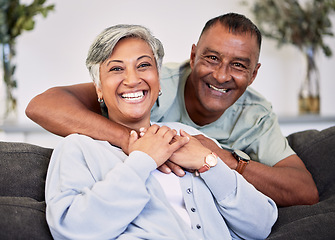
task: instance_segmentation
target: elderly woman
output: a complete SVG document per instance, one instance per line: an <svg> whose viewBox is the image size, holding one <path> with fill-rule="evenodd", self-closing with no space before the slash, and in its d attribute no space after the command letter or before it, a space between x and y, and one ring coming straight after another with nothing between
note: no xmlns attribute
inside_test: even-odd
<svg viewBox="0 0 335 240"><path fill-rule="evenodd" d="M95 84L99 101L106 104L110 120L133 129L129 135L129 157L119 148L111 145L107 142L95 140L87 136L76 134L66 137L54 151L48 170L46 188L47 220L52 234L55 239L184 239L258 239L267 237L277 217L277 208L272 200L258 191L239 174L230 168L213 153L190 135L200 134L197 130L179 123L150 123L150 111L160 93L159 71L164 53L161 43L144 27L135 25L117 25L107 29L100 34L91 46L86 63ZM183 177L178 177L172 173L165 175L156 169L169 160L190 171Z"/></svg>

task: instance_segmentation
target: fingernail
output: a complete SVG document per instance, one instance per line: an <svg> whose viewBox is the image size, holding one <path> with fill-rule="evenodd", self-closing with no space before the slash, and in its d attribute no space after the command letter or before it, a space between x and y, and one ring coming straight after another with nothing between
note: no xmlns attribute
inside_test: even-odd
<svg viewBox="0 0 335 240"><path fill-rule="evenodd" d="M142 127L138 130L141 132L143 132L145 129L146 128Z"/></svg>
<svg viewBox="0 0 335 240"><path fill-rule="evenodd" d="M184 176L185 175L185 171L181 169L179 169L178 172L180 176Z"/></svg>

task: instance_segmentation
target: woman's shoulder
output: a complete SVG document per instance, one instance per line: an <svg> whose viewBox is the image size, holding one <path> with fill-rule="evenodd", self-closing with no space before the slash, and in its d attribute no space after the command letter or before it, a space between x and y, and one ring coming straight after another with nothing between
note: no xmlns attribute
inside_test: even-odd
<svg viewBox="0 0 335 240"><path fill-rule="evenodd" d="M76 134L71 134L63 138L59 143L55 149L62 148L75 150L76 149L81 149L96 148L98 144L102 146L108 144L108 142L104 141L96 140L88 136L80 134L74 133Z"/></svg>
<svg viewBox="0 0 335 240"><path fill-rule="evenodd" d="M175 129L179 134L180 129L184 130L186 132L191 135L194 135L203 134L203 133L193 127L184 124L179 122L160 122L158 123L153 123L151 124L156 124L160 126L166 126L172 129Z"/></svg>

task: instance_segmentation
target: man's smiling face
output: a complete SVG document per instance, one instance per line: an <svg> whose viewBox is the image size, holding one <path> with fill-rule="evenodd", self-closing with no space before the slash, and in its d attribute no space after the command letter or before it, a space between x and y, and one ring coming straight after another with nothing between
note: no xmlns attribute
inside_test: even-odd
<svg viewBox="0 0 335 240"><path fill-rule="evenodd" d="M213 26L203 33L197 45L193 45L190 62L192 70L191 74L186 85L186 89L185 96L188 96L187 91L193 91L194 99L191 100L196 102L196 110L205 115L211 116L216 115L218 119L224 112L228 108L243 94L248 86L252 83L256 76L260 65L257 63L259 54L259 48L257 44L256 36L246 33L233 33L219 23ZM192 119L192 113L189 113Z"/></svg>

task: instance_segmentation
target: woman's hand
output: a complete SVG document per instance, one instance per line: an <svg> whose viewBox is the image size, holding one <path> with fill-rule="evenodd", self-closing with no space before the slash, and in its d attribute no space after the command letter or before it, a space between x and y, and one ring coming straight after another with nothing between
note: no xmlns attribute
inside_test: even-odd
<svg viewBox="0 0 335 240"><path fill-rule="evenodd" d="M165 126L160 127L157 125L151 125L145 132L141 132L141 136L140 139L138 135L135 131L131 131L129 141L129 153L136 150L144 152L154 159L158 167L164 163L170 158L172 154L186 144L190 139L186 136L180 137L176 140L172 142L172 140L177 134L176 130L173 130Z"/></svg>
<svg viewBox="0 0 335 240"><path fill-rule="evenodd" d="M180 136L175 136L174 140L179 141L179 138L183 138L187 137L190 139L188 143L184 145L184 146L173 153L169 160L174 163L186 169L193 170L197 170L203 166L205 157L212 152L211 151L211 150L202 145L201 142L194 137L182 130L180 130Z"/></svg>

